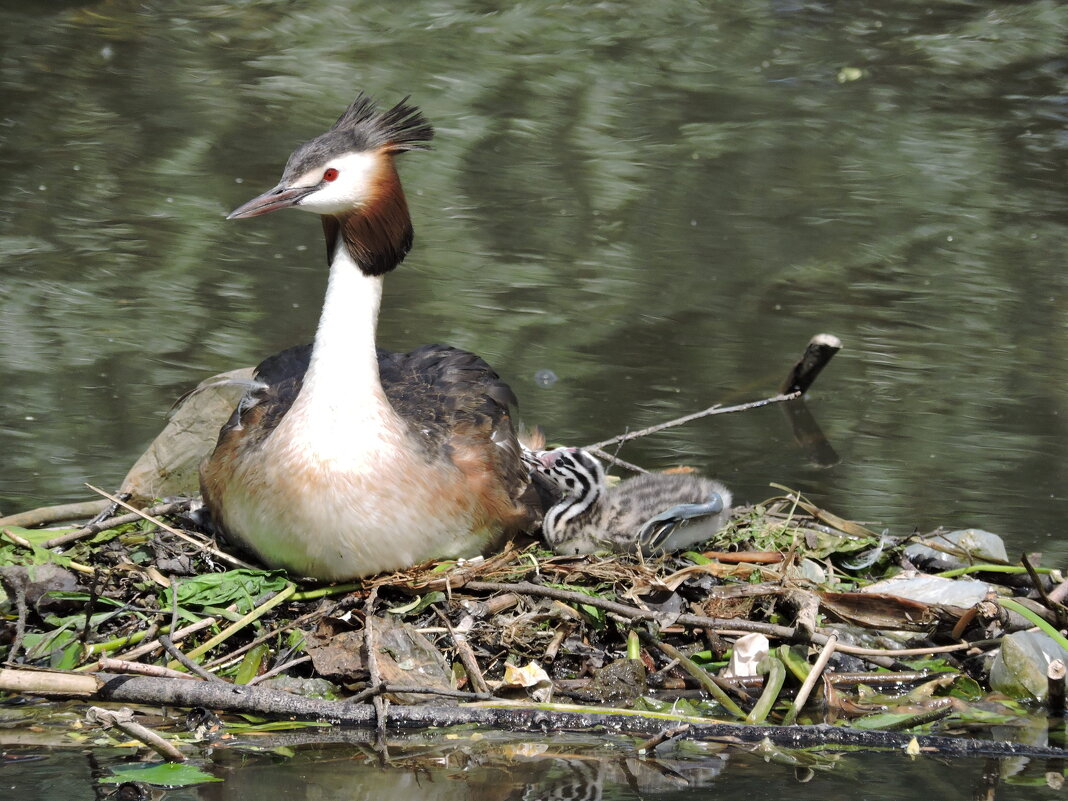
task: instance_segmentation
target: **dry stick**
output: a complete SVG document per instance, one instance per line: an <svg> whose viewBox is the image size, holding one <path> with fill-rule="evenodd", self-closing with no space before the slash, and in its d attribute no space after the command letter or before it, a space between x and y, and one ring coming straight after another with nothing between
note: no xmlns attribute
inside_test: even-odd
<svg viewBox="0 0 1068 801"><path fill-rule="evenodd" d="M143 511L137 509L128 503L109 493L90 484L85 484L88 488L100 494L109 500L129 510L139 516L153 523L162 529L202 549L221 561L227 562L235 566L251 569L259 569L258 567L235 557L209 545L204 541L198 539L181 530L172 527Z"/></svg>
<svg viewBox="0 0 1068 801"><path fill-rule="evenodd" d="M107 503L102 500L91 501L49 506L14 514L0 518L0 526L13 526L25 528L35 527L63 521L72 520L93 516L103 511L107 507Z"/></svg>
<svg viewBox="0 0 1068 801"><path fill-rule="evenodd" d="M206 670L189 658L177 648L167 635L160 635L158 639L165 652L174 660L191 672L204 679L210 681L226 683L222 678Z"/></svg>
<svg viewBox="0 0 1068 801"><path fill-rule="evenodd" d="M682 724L682 725L664 730L640 744L637 749L638 756L643 756L649 753L662 743L680 736L688 732L690 728L690 724Z"/></svg>
<svg viewBox="0 0 1068 801"><path fill-rule="evenodd" d="M378 587L374 585L369 593L364 606L365 628L364 633L365 649L367 653L367 664L371 686L383 685L377 661L372 621L374 604L377 599ZM378 750L384 750L384 741L386 730L386 716L388 712L388 703L379 695L375 695L372 699L375 715L377 742Z"/></svg>
<svg viewBox="0 0 1068 801"><path fill-rule="evenodd" d="M312 661L310 656L304 656L292 660L274 668L260 675L254 677L248 682L246 686L254 685L281 673L295 666Z"/></svg>
<svg viewBox="0 0 1068 801"><path fill-rule="evenodd" d="M443 707L430 705L394 706L390 723L398 731L470 724L515 731L551 730L586 731L596 727L648 737L658 734L667 723L691 723L687 737L705 740L758 743L766 739L775 744L798 748L814 746L851 746L902 749L914 739L912 735L823 726L754 726L722 723L700 718L630 710L493 701L480 704ZM112 702L206 708L219 711L261 714L273 718L328 721L336 725L370 728L374 725L374 712L369 706L301 697L273 689L151 677L107 674L75 674L0 668L0 690L52 697L80 697ZM1068 749L933 735L914 735L921 749L956 756L1002 756L1040 758L1066 758Z"/></svg>
<svg viewBox="0 0 1068 801"><path fill-rule="evenodd" d="M112 658L104 657L99 660L96 667L98 671L113 673L129 673L141 675L192 680L196 679L189 674L167 668L162 666Z"/></svg>
<svg viewBox="0 0 1068 801"><path fill-rule="evenodd" d="M717 404L702 411L694 413L643 429L584 446L584 450L602 449L607 446L625 442L652 434L668 428L675 427L704 417L739 412L797 399L803 393L797 392L780 394L767 398L738 405L727 407Z"/></svg>
<svg viewBox="0 0 1068 801"><path fill-rule="evenodd" d="M105 728L116 727L129 736L141 742L167 759L172 762L184 762L187 758L175 746L150 729L132 720L133 713L128 709L122 709L116 712L98 707L90 707L87 716L90 722L97 723Z"/></svg>
<svg viewBox="0 0 1068 801"><path fill-rule="evenodd" d="M5 536L12 542L21 547L32 551L34 545L26 539L16 534L8 528L0 528L0 536ZM66 562L65 566L77 572L87 575L91 575L95 573L95 568L70 560Z"/></svg>
<svg viewBox="0 0 1068 801"><path fill-rule="evenodd" d="M566 623L562 623L555 631L551 640L544 653L543 658L546 662L551 662L555 661L560 648L572 629L571 625Z"/></svg>
<svg viewBox="0 0 1068 801"><path fill-rule="evenodd" d="M13 662L18 652L21 648L24 640L28 611L25 588L22 584L11 587L14 593L17 612L16 628L14 639L9 649L7 659L8 662Z"/></svg>
<svg viewBox="0 0 1068 801"><path fill-rule="evenodd" d="M1023 554L1020 561L1027 571L1034 587L1043 603L1053 614L1059 629L1064 629L1068 621L1068 612L1062 603L1053 603L1047 591L1045 584L1027 555Z"/></svg>
<svg viewBox="0 0 1068 801"><path fill-rule="evenodd" d="M622 459L616 455L608 452L599 447L591 446L584 449L605 461L618 466L635 473L649 473L650 471L642 467Z"/></svg>
<svg viewBox="0 0 1068 801"><path fill-rule="evenodd" d="M188 670L206 680L222 682L221 678L206 670L190 659L178 649L167 634L161 633L158 638L160 644L166 652ZM177 629L178 617L178 587L176 579L172 576L170 580L170 588L172 595L170 630Z"/></svg>
<svg viewBox="0 0 1068 801"><path fill-rule="evenodd" d="M464 617L458 627L454 627L445 615L439 608L434 610L443 621L452 639L458 656L463 666L469 681L476 693L489 695L490 691L481 670L476 657L466 635L473 624L473 618L470 614Z"/></svg>
<svg viewBox="0 0 1068 801"><path fill-rule="evenodd" d="M467 700L484 701L495 700L490 693L479 693L441 688L436 688L417 685L394 685L383 682L373 686L366 688L345 702L351 704L359 704L370 698L378 697L386 693L430 694Z"/></svg>
<svg viewBox="0 0 1068 801"><path fill-rule="evenodd" d="M512 584L492 582L470 581L464 585L468 590L490 592L506 591L597 607L631 619L644 620L657 620L662 618L662 613L641 609L581 593L537 585L529 582L520 582ZM721 619L687 614L683 614L674 619L679 624L698 628L729 629L763 633L768 636L790 639L795 635L794 629L783 626L739 619Z"/></svg>
<svg viewBox="0 0 1068 801"><path fill-rule="evenodd" d="M793 367L784 382L779 395L734 406L726 407L716 404L704 410L634 432L630 432L585 446L584 450L595 451L599 456L615 459L602 450L607 446L650 435L665 429L678 426L705 417L744 411L800 398L808 389L821 371L842 346L838 338L829 334L818 334L810 340L802 357ZM635 466L623 465L631 470ZM639 467L639 472L646 472Z"/></svg>
<svg viewBox="0 0 1068 801"><path fill-rule="evenodd" d="M1049 716L1059 718L1065 714L1066 704L1066 688L1065 684L1066 668L1064 661L1056 659L1051 661L1047 668L1047 683L1048 689L1046 703Z"/></svg>
<svg viewBox="0 0 1068 801"><path fill-rule="evenodd" d="M832 632L823 650L813 666L797 694L793 704L787 713L783 721L783 725L792 725L800 712L830 659L836 649L838 638L837 632Z"/></svg>
<svg viewBox="0 0 1068 801"><path fill-rule="evenodd" d="M207 641L189 652L188 657L194 659L205 653L227 639L250 623L260 618L269 611L289 598L296 591L296 585L290 583L267 601L251 611Z"/></svg>
<svg viewBox="0 0 1068 801"><path fill-rule="evenodd" d="M164 633L168 633L172 642L177 643L191 634L214 625L219 621L214 617L207 617L171 633L164 629ZM155 650L162 647L157 638L127 651L117 654L112 658L119 658L127 660L134 660ZM87 647L87 655L93 653L93 645Z"/></svg>
<svg viewBox="0 0 1068 801"><path fill-rule="evenodd" d="M1068 596L1068 578L1059 584L1053 590L1049 592L1048 597L1051 602L1059 603L1063 603Z"/></svg>
<svg viewBox="0 0 1068 801"><path fill-rule="evenodd" d="M41 547L48 549L64 546L81 539L92 536L103 531L143 519L143 515L156 516L170 514L188 505L186 501L156 505L144 511L144 515L140 513L130 513L113 517L84 527L75 531L53 538L42 543Z"/></svg>
<svg viewBox="0 0 1068 801"><path fill-rule="evenodd" d="M212 660L205 662L203 666L207 669L219 667L272 638L282 632L295 628L301 624L319 616L326 614L324 610L316 610L300 617L282 626L276 627L248 643Z"/></svg>

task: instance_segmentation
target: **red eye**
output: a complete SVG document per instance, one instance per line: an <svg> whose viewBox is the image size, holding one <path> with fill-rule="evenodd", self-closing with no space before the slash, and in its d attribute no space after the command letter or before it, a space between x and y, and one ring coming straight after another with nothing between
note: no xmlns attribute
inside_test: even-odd
<svg viewBox="0 0 1068 801"><path fill-rule="evenodd" d="M334 168L329 168L325 170L323 176L323 180L330 182L336 180L339 174L338 170Z"/></svg>

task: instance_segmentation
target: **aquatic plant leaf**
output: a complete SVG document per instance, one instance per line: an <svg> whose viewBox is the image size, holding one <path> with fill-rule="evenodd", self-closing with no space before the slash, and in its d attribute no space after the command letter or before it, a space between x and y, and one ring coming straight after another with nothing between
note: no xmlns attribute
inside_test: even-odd
<svg viewBox="0 0 1068 801"><path fill-rule="evenodd" d="M115 767L111 768L113 775L101 778L97 781L106 784L119 784L127 782L139 782L158 786L175 787L188 786L208 782L219 782L224 781L192 765L175 763L156 763L158 764Z"/></svg>
<svg viewBox="0 0 1068 801"><path fill-rule="evenodd" d="M331 724L326 722L314 721L272 720L265 720L261 722L240 723L227 721L226 728L227 733L252 733L286 731L307 728L328 728Z"/></svg>
<svg viewBox="0 0 1068 801"><path fill-rule="evenodd" d="M767 761L783 765L816 769L831 769L838 761L841 755L809 750L784 748L773 744L766 738L753 748L752 753L762 757Z"/></svg>
<svg viewBox="0 0 1068 801"><path fill-rule="evenodd" d="M287 580L281 571L265 571L246 569L237 569L224 572L204 574L180 581L178 585L178 604L183 607L190 606L201 607L214 606L223 607L237 603L238 611L244 613L250 611L254 606L257 598L269 592L278 592L287 585ZM168 587L161 594L161 608L169 609L171 605L171 591Z"/></svg>
<svg viewBox="0 0 1068 801"><path fill-rule="evenodd" d="M400 616L407 616L418 613L428 606L435 603L446 600L446 594L439 591L437 591L418 596L410 603L388 609L388 613Z"/></svg>
<svg viewBox="0 0 1068 801"><path fill-rule="evenodd" d="M78 529L75 528L53 529L29 529L16 526L4 526L3 531L11 533L19 537L36 546L54 538L59 537Z"/></svg>
<svg viewBox="0 0 1068 801"><path fill-rule="evenodd" d="M878 730L899 727L908 721L917 717L915 709L905 712L880 712L854 720L851 725L857 728L868 730Z"/></svg>

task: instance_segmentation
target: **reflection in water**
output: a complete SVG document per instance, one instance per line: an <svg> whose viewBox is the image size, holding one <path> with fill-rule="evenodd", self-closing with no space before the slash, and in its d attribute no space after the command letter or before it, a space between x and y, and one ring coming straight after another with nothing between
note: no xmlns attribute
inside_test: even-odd
<svg viewBox="0 0 1068 801"><path fill-rule="evenodd" d="M381 756L356 732L334 732L326 736L329 742L298 744L303 738L274 737L216 747L206 768L221 781L165 791L155 788L153 796L172 801L411 801L450 801L469 798L481 801L583 801L655 799L682 801L713 797L720 801L746 801L782 796L798 801L863 798L872 801L912 801L919 798L997 798L1001 801L1044 801L1062 797L1062 788L1056 786L1058 766L1023 760L954 759L948 766L932 760L913 760L900 753L852 753L846 759L830 754L781 754L767 761L760 755L698 743L660 746L656 758L637 758L632 740L603 734L553 734L550 740L463 731L390 741L387 756ZM38 761L22 761L21 754L7 746L1 767L10 798L93 798L94 780L137 759L117 749L54 750Z"/></svg>
<svg viewBox="0 0 1068 801"><path fill-rule="evenodd" d="M383 765L368 745L351 748L328 747L302 750L284 762L248 762L246 757L216 772L226 783L203 786L199 795L206 801L231 798L286 799L292 801L393 800L449 801L476 798L480 801L550 801L557 798L590 801L619 797L621 792L636 797L676 790L698 790L711 787L726 765L726 757L650 760L636 758L628 740L569 735L553 737L564 741L565 745L523 741L497 736L494 745L475 737L462 746L444 743L430 749L394 747ZM219 761L225 766L231 755L218 754ZM309 780L308 769L314 769L314 779Z"/></svg>
<svg viewBox="0 0 1068 801"><path fill-rule="evenodd" d="M842 337L846 348L817 383L808 406L842 461L830 468L795 445L791 427L775 409L710 420L626 446L623 457L655 468L686 462L725 478L744 500L766 497L770 480L802 488L839 513L907 532L915 527L979 525L1006 534L1015 547L1068 555L1059 527L1068 509L1065 365L1068 349L1063 170L1067 7L1039 0L1013 4L887 2L838 14L810 3L522 4L502 10L467 3L362 4L351 14L325 2L171 3L116 1L85 6L6 6L1 10L0 183L5 201L0 217L0 512L83 496L82 481L113 486L158 428L171 401L200 379L311 338L326 276L317 235L291 219L266 228L222 222L223 213L275 173L277 160L364 87L387 102L410 92L440 130L436 153L405 173L417 231L416 248L387 288L380 339L395 348L438 339L483 354L515 385L527 421L544 425L554 441L582 444L709 406L770 395L810 335L825 329Z"/></svg>

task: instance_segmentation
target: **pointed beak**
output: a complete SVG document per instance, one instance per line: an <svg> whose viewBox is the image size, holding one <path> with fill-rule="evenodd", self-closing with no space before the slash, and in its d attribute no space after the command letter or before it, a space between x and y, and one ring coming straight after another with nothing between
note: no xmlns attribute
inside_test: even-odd
<svg viewBox="0 0 1068 801"><path fill-rule="evenodd" d="M319 186L289 187L283 183L252 199L232 211L225 219L229 220L255 217L295 205L305 196L316 190Z"/></svg>

